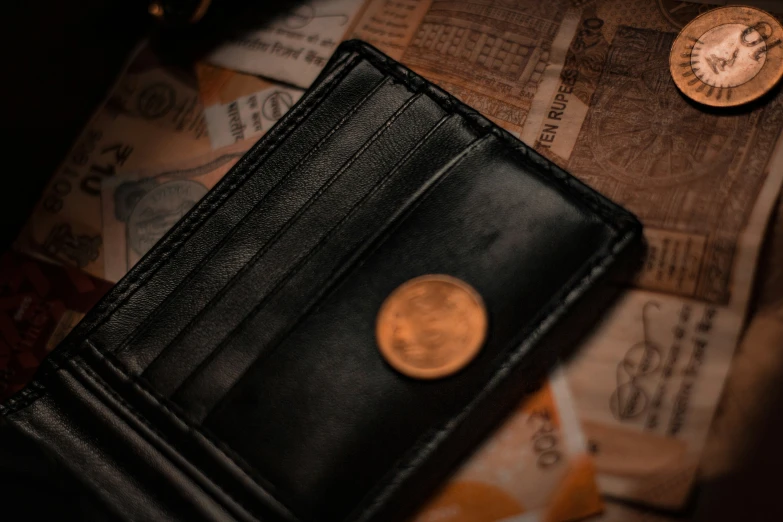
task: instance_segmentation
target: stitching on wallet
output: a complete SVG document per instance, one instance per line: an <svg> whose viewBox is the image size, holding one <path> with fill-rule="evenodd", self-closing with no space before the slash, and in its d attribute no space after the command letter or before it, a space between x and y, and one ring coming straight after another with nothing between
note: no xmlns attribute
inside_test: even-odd
<svg viewBox="0 0 783 522"><path fill-rule="evenodd" d="M255 153L255 157L243 159L213 189L205 198L203 205L198 205L186 216L175 234L170 235L171 244L161 247L160 258L155 262L147 256L148 266L144 266L144 259L136 268L137 272L115 286L105 302L100 302L93 310L96 316L92 319L87 317L83 325L78 325L73 333L82 332L85 337L95 326L101 322L136 290L132 286L160 267L168 254L178 249L192 234L223 202L277 147L328 95L361 60L361 56L356 55L327 74L334 74L334 78L323 84L323 91L306 100L283 118L287 121L281 121L277 131L269 133L248 152L248 156ZM8 399L4 404L0 404L0 414L6 415L26 406L39 397L46 390L39 377L35 378L17 395ZM64 345L62 351L53 351L39 370L42 378L46 376L50 370L58 370L61 359L67 359L79 345ZM231 179L232 172L237 172L236 179ZM300 114L294 114L298 108Z"/></svg>
<svg viewBox="0 0 783 522"><path fill-rule="evenodd" d="M95 356L123 378L131 386L148 398L163 414L168 416L178 423L187 426L189 430L202 436L206 443L236 467L236 471L242 473L244 477L260 487L268 497L272 499L294 519L298 519L292 510L269 491L278 489L265 478L257 476L255 470L245 462L228 447L209 433L202 427L195 425L168 405L164 403L165 399L159 398L153 389L149 388L143 381L133 376L123 368L119 362L111 360L107 355L90 340L85 340L85 344ZM151 429L163 440L168 443L168 438L150 424L145 418L143 414L107 386L101 385L106 391L116 397L134 417L142 422ZM258 518L254 511L236 499L220 485L205 473L204 477L209 480L224 493L250 513ZM170 444L171 449L181 454L179 449ZM86 364L81 364L80 367L87 368ZM181 455L184 459L191 461L187 457Z"/></svg>
<svg viewBox="0 0 783 522"><path fill-rule="evenodd" d="M116 391L109 386L95 371L84 363L73 357L67 362L74 367L81 370L86 374L82 379L87 380L107 394L118 403L120 407L125 409L129 415L142 424L161 439L165 441L167 440L160 431L129 403ZM220 485L204 474L204 478L208 480L219 490L244 510L250 515L259 518L255 513ZM214 499L218 504L227 507L224 502L210 494L204 488L200 487L187 471L183 469L176 463L167 458L166 460L179 470L184 475L189 476L192 482L207 495ZM145 436L137 430L132 430L154 447L157 445L154 441ZM77 377L75 373L70 374ZM107 403L107 407L112 408Z"/></svg>
<svg viewBox="0 0 783 522"><path fill-rule="evenodd" d="M299 272L306 262L319 252L325 243L353 212L354 208L364 200L362 196L332 228L328 230L308 252L294 264L268 292L253 307L248 313L207 356L188 378L179 386L178 393L196 378L198 372L218 355L230 342L244 325L259 313L268 300L274 296L287 282ZM327 190L354 164L365 151L379 140L405 111L417 100L421 98L423 94L416 94L407 100L363 145L355 154L337 170L327 182L318 189L298 212L288 222L245 266L249 267L256 264L260 259L282 236L304 212L312 206L320 197ZM236 279L245 272L244 267L232 280L230 284L237 283Z"/></svg>
<svg viewBox="0 0 783 522"><path fill-rule="evenodd" d="M288 179L317 152L321 149L326 141L336 132L379 90L388 83L388 79L383 79L374 87L335 124L326 135L322 137L310 151L293 166L275 183L263 197L253 205L246 215L245 219L258 211L259 206ZM182 281L173 292L163 300L148 317L113 353L120 354L129 347L150 328L155 317L155 311L160 310L174 299L195 275L195 270ZM240 267L238 271L222 286L211 300L219 299L240 275L265 251L267 247L277 234ZM201 309L168 344L162 347L158 353L149 364L151 365L169 347L180 341L190 325L201 317L206 309ZM212 260L222 246L226 244L237 232L241 225L240 223L226 234L214 247L201 263L202 265ZM290 219L295 219L299 212ZM288 221L282 225L287 226Z"/></svg>

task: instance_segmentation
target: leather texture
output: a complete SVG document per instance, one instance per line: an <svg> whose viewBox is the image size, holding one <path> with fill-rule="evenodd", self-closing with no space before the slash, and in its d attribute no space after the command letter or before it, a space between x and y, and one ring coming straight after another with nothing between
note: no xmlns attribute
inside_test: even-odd
<svg viewBox="0 0 783 522"><path fill-rule="evenodd" d="M317 81L294 108L112 290L45 361L33 382L1 408L6 420L56 458L117 518L132 520L217 520L322 521L399 519L437 485L523 395L604 306L609 271L638 246L642 227L632 215L605 199L454 98L366 44L354 41L343 44ZM478 357L459 373L439 380L414 380L394 371L381 357L374 339L375 317L384 299L402 282L427 273L448 274L470 283L483 297L491 320L486 342Z"/></svg>

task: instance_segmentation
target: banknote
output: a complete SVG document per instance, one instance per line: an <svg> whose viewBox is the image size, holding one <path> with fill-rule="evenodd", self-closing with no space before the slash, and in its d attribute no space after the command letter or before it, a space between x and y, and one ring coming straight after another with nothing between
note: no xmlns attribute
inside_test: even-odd
<svg viewBox="0 0 783 522"><path fill-rule="evenodd" d="M434 0L431 4L413 33L412 38L401 58L402 62L459 98L514 134L518 134L526 118L546 66L552 58L552 43L562 24L576 23L568 0L552 0L545 2L506 2L490 0L471 2L453 2L449 0ZM355 36L364 37L365 28L358 26Z"/></svg>
<svg viewBox="0 0 783 522"><path fill-rule="evenodd" d="M668 69L669 50L678 27L688 21L659 2L600 0L585 3L575 31L556 35L555 46L568 46L564 61L551 64L539 87L521 137L588 184L634 212L644 223L648 247L643 267L626 292L571 361L566 371L596 463L599 484L603 493L675 510L684 504L697 473L701 454L733 357L748 306L755 267L766 225L783 178L783 98L779 91L760 104L734 112L707 111L686 101L673 84Z"/></svg>
<svg viewBox="0 0 783 522"><path fill-rule="evenodd" d="M210 150L194 72L161 64L147 45L142 45L134 54L107 98L98 109L59 168L54 174L14 245L17 250L40 257L75 266L99 277L103 275L104 244L101 232L101 182L122 173L190 157Z"/></svg>
<svg viewBox="0 0 783 522"><path fill-rule="evenodd" d="M360 15L347 35L354 38L359 38L377 47L396 60L402 60L404 53L413 39L422 20L430 8L433 0L365 0L365 6Z"/></svg>
<svg viewBox="0 0 783 522"><path fill-rule="evenodd" d="M116 282L124 276L148 250L216 184L242 156L252 144L253 140L246 140L228 147L170 165L142 170L104 180L101 191L103 236L106 248L104 274L106 280Z"/></svg>
<svg viewBox="0 0 783 522"><path fill-rule="evenodd" d="M552 45L563 24L575 29L581 11L569 0L507 2L502 0L475 0L470 2L443 0L322 0L294 10L271 26L241 40L227 43L208 58L212 63L307 87L326 62L340 40L354 38L365 40L444 88L514 134L519 135L548 62L563 59L551 53L565 54L567 45L558 51ZM290 27L292 20L298 20L298 26L310 17L301 16L301 10L325 15L321 23L331 28L327 31L316 29L315 22L295 30ZM308 63L310 37L319 45L318 59ZM343 17L325 17L329 14L346 13ZM330 38L323 42L324 34Z"/></svg>
<svg viewBox="0 0 783 522"><path fill-rule="evenodd" d="M291 11L284 13L264 26L237 36L219 46L206 57L207 61L219 66L247 73L261 75L304 88L308 87L320 72L337 46L343 39L352 22L363 5L363 0L310 0L295 3Z"/></svg>
<svg viewBox="0 0 783 522"><path fill-rule="evenodd" d="M19 390L29 381L43 359L75 325L81 318L111 287L109 283L90 276L72 267L62 267L21 254L9 252L0 255L0 403Z"/></svg>
<svg viewBox="0 0 783 522"><path fill-rule="evenodd" d="M576 520L602 512L602 503L595 481L594 469L562 370L555 370L542 388L521 403L518 408L504 423L471 457L446 484L412 519L416 522L490 522L494 521L543 522L563 522Z"/></svg>
<svg viewBox="0 0 783 522"><path fill-rule="evenodd" d="M733 361L732 366L704 452L700 468L700 476L705 485L701 487L708 501L725 493L719 485L742 487L741 481L748 478L749 473L738 473L739 470L748 470L748 460L764 461L779 441L769 439L770 413L780 409L781 385L780 376L783 371L783 352L777 348L783 346L783 200L781 200L769 231L759 264L759 272L752 312Z"/></svg>
<svg viewBox="0 0 783 522"><path fill-rule="evenodd" d="M265 80L255 76L241 73L204 63L197 63L196 71L201 99L204 106L204 114L212 148L217 149L245 140L255 140L265 133L303 95L301 90Z"/></svg>

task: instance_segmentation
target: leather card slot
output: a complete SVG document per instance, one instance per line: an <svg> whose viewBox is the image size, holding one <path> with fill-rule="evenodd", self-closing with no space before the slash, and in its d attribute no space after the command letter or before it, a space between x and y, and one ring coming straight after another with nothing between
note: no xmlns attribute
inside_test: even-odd
<svg viewBox="0 0 783 522"><path fill-rule="evenodd" d="M129 293L122 304L90 336L99 344L121 350L128 336L156 314L156 310L175 289L185 286L198 268L226 241L231 232L252 210L260 197L267 192L326 135L383 83L384 77L376 68L366 62L361 62L355 66L351 64L328 84L312 93L284 117L279 126L267 135L236 165L200 204L211 206L211 215L179 241L177 248L170 250L164 239L154 250L166 248L166 252L157 253L157 258L166 258L166 262ZM117 286L117 290L128 287L126 280L136 279L135 274L151 263L143 261ZM264 168L264 176L252 175L260 168ZM297 121L306 118L307 125L296 125ZM223 190L225 184L231 185ZM178 230L179 237L184 234Z"/></svg>
<svg viewBox="0 0 783 522"><path fill-rule="evenodd" d="M51 453L60 456L74 475L85 481L87 488L112 509L118 504L116 496L137 501L122 507L119 515L137 520L152 520L166 510L165 505L176 505L183 511L179 514L186 519L199 520L209 517L235 517L239 520L252 520L251 516L227 497L209 487L210 481L204 477L202 481L195 477L198 473L190 463L171 457L176 454L160 437L155 427L130 412L124 399L108 386L94 371L74 359L48 383L52 394L34 405L33 410L41 414L30 418L29 422L22 416L18 425L37 440L44 441ZM187 501L197 495L203 501L197 504ZM145 476L145 481L139 481L138 476ZM85 474L85 467L92 472Z"/></svg>
<svg viewBox="0 0 783 522"><path fill-rule="evenodd" d="M232 503L255 515L253 520L282 519L292 522L295 518L289 502L276 487L257 474L237 455L224 446L209 433L188 422L177 407L158 395L145 380L129 375L127 369L111 354L102 353L87 340L87 347L83 354L83 362L78 362L79 372L91 374L96 382L100 381L100 388L92 391L105 403L115 395L119 400L118 407L113 408L118 414L118 423L124 422L127 428L143 435L161 452L161 456L176 466L216 496L227 496ZM114 447L109 440L103 443ZM152 428L152 438L147 428Z"/></svg>
<svg viewBox="0 0 783 522"><path fill-rule="evenodd" d="M428 145L418 150L391 176L381 190L371 193L350 219L338 224L334 238L313 257L304 259L305 263L265 301L259 302L221 344L172 396L172 400L188 411L195 421L203 420L209 412L250 366L274 348L308 311L315 307L329 289L343 276L361 263L362 258L384 234L426 195L431 188L447 177L453 168L474 151L473 147L465 148L476 136L460 126L464 123L456 116L443 126L444 133L435 132L441 138L449 138L450 144L437 151L433 150L435 145L442 145L445 140L430 138ZM426 161L429 168L421 169L421 161Z"/></svg>
<svg viewBox="0 0 783 522"><path fill-rule="evenodd" d="M607 245L613 234L598 218L588 216L545 177L532 176L516 162L511 151L493 136L486 136L469 155L378 242L377 246L297 324L246 371L202 423L304 509L305 515L327 520L342 520L375 488L383 488L389 470L414 466L422 448L430 447L437 433L447 428L506 364L519 345L519 335L529 328L546 329L542 322L558 309L573 285L591 273L597 260L595 245ZM428 273L446 273L470 283L484 299L490 318L487 339L477 358L458 374L434 381L413 380L389 368L375 346L376 312L390 292L407 280ZM266 324L239 330L238 345L253 347L264 334Z"/></svg>
<svg viewBox="0 0 783 522"><path fill-rule="evenodd" d="M251 260L247 262L239 274L228 283L189 327L149 365L143 375L168 397L209 354L254 305L265 300L274 289L293 274L301 260L324 246L323 239L334 225L350 212L353 203L369 190L374 182L416 143L444 114L443 110L428 97L416 96L411 98L346 162L320 187L291 219L267 241ZM308 293L309 289L301 288L299 292Z"/></svg>
<svg viewBox="0 0 783 522"><path fill-rule="evenodd" d="M352 156L360 146L359 138L368 137L412 95L400 86L387 81L381 83L355 107L294 166L260 197L255 195L256 205L193 272L192 276L150 315L150 319L124 344L130 348L118 356L134 371L141 372L156 356L182 333L184 328L218 296L225 285L241 271L246 263L265 248L268 243L307 203L308 197L317 191L339 167L344 162ZM324 149L331 150L330 154L323 154ZM353 141L344 138L350 135Z"/></svg>

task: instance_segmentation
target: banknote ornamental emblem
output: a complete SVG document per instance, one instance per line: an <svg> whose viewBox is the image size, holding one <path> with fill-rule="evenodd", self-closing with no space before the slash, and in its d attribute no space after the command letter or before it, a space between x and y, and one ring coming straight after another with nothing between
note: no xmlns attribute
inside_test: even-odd
<svg viewBox="0 0 783 522"><path fill-rule="evenodd" d="M670 56L670 70L676 84L685 95L698 102L713 106L736 106L755 100L767 93L783 76L783 26L768 13L751 7L732 6L709 11L697 17L682 30L672 46Z"/></svg>
<svg viewBox="0 0 783 522"><path fill-rule="evenodd" d="M402 373L411 377L426 379L440 378L453 374L469 363L479 352L485 339L488 322L486 309L480 296L474 289L459 279L442 275L425 275L406 282L391 293L382 305L377 317L376 334L380 352L389 364Z"/></svg>

